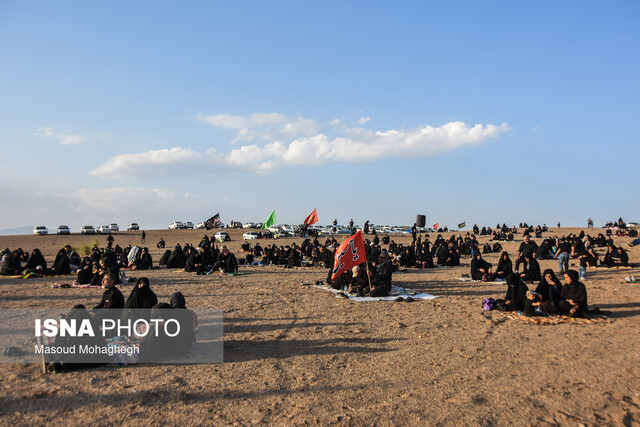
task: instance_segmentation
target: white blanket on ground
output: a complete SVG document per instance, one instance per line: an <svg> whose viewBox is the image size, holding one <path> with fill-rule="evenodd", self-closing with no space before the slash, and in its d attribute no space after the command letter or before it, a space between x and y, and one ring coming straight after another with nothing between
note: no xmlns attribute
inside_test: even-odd
<svg viewBox="0 0 640 427"><path fill-rule="evenodd" d="M430 300L437 298L437 296L425 293L419 293L410 289L405 288L392 285L391 295L384 297L370 297L366 296L362 297L357 297L354 295L350 295L343 291L336 290L327 285L311 285L314 287L330 291L337 295L337 294L341 293L348 296L348 299L361 302L380 301L394 301L398 298L406 299L410 297L413 299Z"/></svg>

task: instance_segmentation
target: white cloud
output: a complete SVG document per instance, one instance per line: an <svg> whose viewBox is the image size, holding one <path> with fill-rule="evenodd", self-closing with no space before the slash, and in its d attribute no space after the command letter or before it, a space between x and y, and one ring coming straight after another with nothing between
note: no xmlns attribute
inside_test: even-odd
<svg viewBox="0 0 640 427"><path fill-rule="evenodd" d="M318 132L320 127L315 120L298 117L291 117L276 113L255 113L245 117L227 114L215 115L210 116L198 115L198 119L213 126L237 131L237 138L231 142L242 141L252 141L258 138L271 141L282 139L290 139L302 136L308 136Z"/></svg>
<svg viewBox="0 0 640 427"><path fill-rule="evenodd" d="M144 153L132 154L125 154L117 156L104 163L96 169L91 171L91 175L104 177L117 178L121 178L127 176L144 174L158 171L164 174L169 167L191 166L196 161L202 158L203 154L192 150L179 147L168 149L153 150Z"/></svg>
<svg viewBox="0 0 640 427"><path fill-rule="evenodd" d="M79 143L85 141L86 137L79 135L68 134L57 132L51 127L42 127L35 130L35 135L43 139L52 139L56 140L64 145L70 145Z"/></svg>
<svg viewBox="0 0 640 427"><path fill-rule="evenodd" d="M373 161L390 157L417 158L431 157L463 147L480 145L508 131L510 127L505 123L498 125L471 125L457 121L435 127L428 125L406 130L373 131L358 127L353 128L332 126L343 122L332 121L325 124L327 132L320 132L320 127L315 121L298 117L293 119L277 113L265 114L255 114L245 117L226 114L200 118L213 125L238 131L238 139L253 139L259 137L265 141L243 145L224 154L212 147L204 152L178 147L135 154L122 154L109 160L90 173L96 176L118 178L143 174L166 173L173 170L188 171L195 168L214 169L245 170L264 175L284 165L320 165L332 161L355 162ZM369 122L369 117L362 117L359 122Z"/></svg>
<svg viewBox="0 0 640 427"><path fill-rule="evenodd" d="M369 117L362 117L356 122L361 125L362 125L370 121L372 119Z"/></svg>

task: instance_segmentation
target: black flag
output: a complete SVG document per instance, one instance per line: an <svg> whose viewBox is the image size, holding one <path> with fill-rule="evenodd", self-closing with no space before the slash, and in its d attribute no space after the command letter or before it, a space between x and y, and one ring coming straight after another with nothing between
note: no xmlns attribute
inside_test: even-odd
<svg viewBox="0 0 640 427"><path fill-rule="evenodd" d="M218 227L220 223L219 212L212 217L205 221L205 226L206 230L210 230L210 229Z"/></svg>
<svg viewBox="0 0 640 427"><path fill-rule="evenodd" d="M466 227L466 222L461 222L463 223L458 224L458 228L460 229Z"/></svg>

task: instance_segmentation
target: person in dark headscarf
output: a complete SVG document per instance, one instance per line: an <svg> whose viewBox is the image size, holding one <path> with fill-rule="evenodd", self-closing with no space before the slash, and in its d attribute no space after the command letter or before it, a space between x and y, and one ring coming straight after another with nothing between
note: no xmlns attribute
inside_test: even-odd
<svg viewBox="0 0 640 427"><path fill-rule="evenodd" d="M152 258L147 247L143 247L141 251L139 258L133 262L133 269L140 270L147 270L153 268L153 263Z"/></svg>
<svg viewBox="0 0 640 427"><path fill-rule="evenodd" d="M172 308L186 308L186 301L184 295L180 292L175 292L175 293L171 295L169 303Z"/></svg>
<svg viewBox="0 0 640 427"><path fill-rule="evenodd" d="M506 278L507 275L513 271L513 267L512 262L507 252L503 251L501 255L496 268L495 277L502 279Z"/></svg>
<svg viewBox="0 0 640 427"><path fill-rule="evenodd" d="M77 282L80 284L90 284L92 280L94 274L93 269L93 263L89 257L85 257L82 261L79 269L77 275Z"/></svg>
<svg viewBox="0 0 640 427"><path fill-rule="evenodd" d="M162 303L152 306L151 318L165 320L157 328L153 322L150 327L156 329L148 332L141 341L139 346L140 350L140 356L139 361L145 363L162 361L167 358L184 356L190 352L193 345L194 340L193 313L189 310L179 310L173 309L168 303ZM178 322L181 331L176 336L169 336L163 324L169 320L174 320Z"/></svg>
<svg viewBox="0 0 640 427"><path fill-rule="evenodd" d="M125 304L125 308L130 309L149 309L158 303L155 293L151 290L148 278L142 276L137 282L135 287L132 290Z"/></svg>
<svg viewBox="0 0 640 427"><path fill-rule="evenodd" d="M573 270L569 270L564 273L565 284L562 288L562 298L559 304L559 312L574 317L583 317L588 307L587 304L587 294L586 287L579 280L579 275L577 271Z"/></svg>
<svg viewBox="0 0 640 427"><path fill-rule="evenodd" d="M32 252L25 266L25 270L30 271L35 270L39 265L43 269L47 269L47 263L40 250L37 248L32 250Z"/></svg>
<svg viewBox="0 0 640 427"><path fill-rule="evenodd" d="M523 311L525 307L526 295L528 288L520 279L517 274L509 273L506 277L506 281L508 286L505 298L506 311Z"/></svg>
<svg viewBox="0 0 640 427"><path fill-rule="evenodd" d="M17 249L11 252L7 249L2 257L2 265L0 268L0 275L15 275L19 274L22 270L18 252Z"/></svg>
<svg viewBox="0 0 640 427"><path fill-rule="evenodd" d="M70 274L71 270L70 269L70 265L68 257L66 252L64 249L60 249L60 250L56 256L54 263L52 267L47 274L56 275L63 275Z"/></svg>
<svg viewBox="0 0 640 427"><path fill-rule="evenodd" d="M480 251L475 251L475 254L471 261L471 278L474 280L483 280L483 276L487 275L491 276L492 269L492 265L488 262L482 258L482 255ZM492 281L493 277L491 277Z"/></svg>
<svg viewBox="0 0 640 427"><path fill-rule="evenodd" d="M520 275L523 281L529 281L534 282L540 280L540 266L536 259L532 257L525 257L525 266L523 271Z"/></svg>
<svg viewBox="0 0 640 427"><path fill-rule="evenodd" d="M184 268L186 264L186 256L181 246L177 244L167 261L166 266L168 268Z"/></svg>
<svg viewBox="0 0 640 427"><path fill-rule="evenodd" d="M200 276L204 270L204 266L202 258L202 248L198 247L197 249L191 252L187 259L185 267L185 272L195 272Z"/></svg>
<svg viewBox="0 0 640 427"><path fill-rule="evenodd" d="M534 293L528 293L525 308L525 314L529 316L535 315L535 309L537 308L546 313L557 313L561 297L562 286L552 269L546 269L543 274L539 283Z"/></svg>

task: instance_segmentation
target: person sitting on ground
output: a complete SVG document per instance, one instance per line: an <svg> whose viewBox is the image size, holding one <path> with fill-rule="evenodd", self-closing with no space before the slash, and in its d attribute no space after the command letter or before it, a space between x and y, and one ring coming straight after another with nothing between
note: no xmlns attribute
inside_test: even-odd
<svg viewBox="0 0 640 427"><path fill-rule="evenodd" d="M202 258L202 253L203 249L199 246L196 251L195 249L189 256L186 262L185 268L185 272L196 272L198 276L204 274L204 264Z"/></svg>
<svg viewBox="0 0 640 427"><path fill-rule="evenodd" d="M521 279L527 282L534 282L540 280L540 266L538 262L535 258L531 257L525 257L525 266L523 271L520 275Z"/></svg>
<svg viewBox="0 0 640 427"><path fill-rule="evenodd" d="M4 276L12 275L16 275L20 274L22 270L18 252L17 249L10 253L7 248L4 253L2 260L2 265L0 268L0 275L6 275Z"/></svg>
<svg viewBox="0 0 640 427"><path fill-rule="evenodd" d="M369 285L369 278L367 273L366 264L364 263L358 266L354 266L352 269L352 278L348 289L348 293L355 293L359 297L364 296L364 291Z"/></svg>
<svg viewBox="0 0 640 427"><path fill-rule="evenodd" d="M94 307L94 309L117 309L124 308L125 301L123 296L120 290L115 286L116 280L113 274L109 273L105 273L102 282L102 287L105 289L101 300L99 304Z"/></svg>
<svg viewBox="0 0 640 427"><path fill-rule="evenodd" d="M494 277L500 279L505 279L508 274L513 272L513 267L507 251L503 251L498 262L495 273Z"/></svg>
<svg viewBox="0 0 640 427"><path fill-rule="evenodd" d="M153 268L153 263L152 258L147 247L142 248L142 249L138 259L133 262L132 269L137 270L147 270Z"/></svg>
<svg viewBox="0 0 640 427"><path fill-rule="evenodd" d="M544 313L556 313L558 309L561 296L562 285L561 284L555 275L552 269L545 270L541 280L536 288L535 292L528 292L525 304L525 315L530 316L536 315L536 309L537 309Z"/></svg>
<svg viewBox="0 0 640 427"><path fill-rule="evenodd" d="M613 266L620 267L626 267L629 265L628 262L629 258L627 252L621 247L617 247L615 252L612 256L612 258Z"/></svg>
<svg viewBox="0 0 640 427"><path fill-rule="evenodd" d="M505 297L505 307L506 311L524 311L526 299L527 299L526 294L528 289L516 273L511 273L506 276L507 290Z"/></svg>
<svg viewBox="0 0 640 427"><path fill-rule="evenodd" d="M164 249L165 247L165 242L163 238L160 238L160 239L156 246L157 246L158 249Z"/></svg>
<svg viewBox="0 0 640 427"><path fill-rule="evenodd" d="M40 250L36 247L31 253L24 268L26 272L34 271L39 265L43 269L47 269L47 263Z"/></svg>
<svg viewBox="0 0 640 427"><path fill-rule="evenodd" d="M77 283L82 285L91 283L94 274L93 271L93 263L89 257L85 257L81 263L80 267L77 273Z"/></svg>
<svg viewBox="0 0 640 427"><path fill-rule="evenodd" d="M483 259L480 251L476 251L474 256L471 262L471 278L474 280L483 280L486 274L487 281L493 281L492 272L492 264Z"/></svg>
<svg viewBox="0 0 640 427"><path fill-rule="evenodd" d="M64 248L66 253L69 260L69 261L71 272L76 272L79 268L82 261L81 257L80 256L71 246L67 244Z"/></svg>
<svg viewBox="0 0 640 427"><path fill-rule="evenodd" d="M572 317L584 317L585 313L587 310L587 293L586 288L583 283L580 282L578 273L574 270L569 270L564 273L565 284L562 288L562 298L559 303L559 312L562 314L566 314Z"/></svg>
<svg viewBox="0 0 640 427"><path fill-rule="evenodd" d="M145 277L141 277L136 283L125 303L124 308L131 309L150 309L158 303L156 294L151 290L149 280Z"/></svg>
<svg viewBox="0 0 640 427"><path fill-rule="evenodd" d="M70 274L71 270L69 260L66 252L64 248L59 250L52 267L46 274L53 275L65 275Z"/></svg>
<svg viewBox="0 0 640 427"><path fill-rule="evenodd" d="M238 264L235 255L229 251L227 247L223 245L222 251L217 262L213 267L213 271L221 270L225 273L238 273Z"/></svg>
<svg viewBox="0 0 640 427"><path fill-rule="evenodd" d="M392 283L391 285L393 268L391 264L390 258L387 252L383 251L380 255L375 266L375 271L371 283L371 287L369 295L372 297L378 297L389 296L392 287Z"/></svg>

